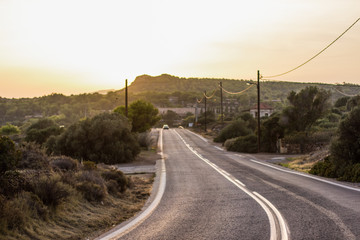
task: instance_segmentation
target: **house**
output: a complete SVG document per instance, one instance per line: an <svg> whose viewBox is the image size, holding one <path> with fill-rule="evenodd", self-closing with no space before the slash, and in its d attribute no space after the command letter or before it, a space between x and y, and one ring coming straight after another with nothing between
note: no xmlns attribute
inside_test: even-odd
<svg viewBox="0 0 360 240"><path fill-rule="evenodd" d="M274 112L274 109L270 106L265 103L260 103L260 117L269 116ZM258 107L258 105L256 104L250 108L250 114L255 118L257 117Z"/></svg>

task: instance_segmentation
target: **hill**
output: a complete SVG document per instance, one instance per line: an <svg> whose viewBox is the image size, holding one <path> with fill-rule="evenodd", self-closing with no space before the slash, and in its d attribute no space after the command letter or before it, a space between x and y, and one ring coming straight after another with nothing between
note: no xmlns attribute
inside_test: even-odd
<svg viewBox="0 0 360 240"><path fill-rule="evenodd" d="M223 89L233 92L239 92L249 87L249 83L257 83L251 80L216 79L210 78L182 78L165 74L158 76L152 76L146 75L138 76L129 87L129 92L130 92L136 95L141 94L142 96L145 92L168 93L181 92L194 93L200 98L205 90L210 95L218 86L219 82L222 82ZM286 100L288 94L292 91L297 92L308 86L315 86L332 92L332 102L336 101L338 98L349 95L357 95L360 91L360 85L350 84L335 84L313 83L287 82L273 81L260 81L260 93L262 101L282 101ZM257 93L255 86L243 94L254 97Z"/></svg>

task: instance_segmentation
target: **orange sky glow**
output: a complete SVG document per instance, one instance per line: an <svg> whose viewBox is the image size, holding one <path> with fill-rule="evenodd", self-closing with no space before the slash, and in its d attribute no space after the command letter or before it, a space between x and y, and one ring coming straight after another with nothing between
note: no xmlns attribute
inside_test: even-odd
<svg viewBox="0 0 360 240"><path fill-rule="evenodd" d="M245 79L256 79L257 69L264 75L275 75L291 69L304 62L321 50L360 17L360 0L354 0L220 0L185 0L179 1L157 0L114 1L108 0L0 0L0 96L8 98L37 97L55 93L62 93L66 95L92 92L105 89L119 89L124 87L125 78L132 82L139 75L146 74L155 76L165 73L182 77ZM335 83L351 83L360 84L360 21L325 52L298 70L275 79L283 81Z"/></svg>

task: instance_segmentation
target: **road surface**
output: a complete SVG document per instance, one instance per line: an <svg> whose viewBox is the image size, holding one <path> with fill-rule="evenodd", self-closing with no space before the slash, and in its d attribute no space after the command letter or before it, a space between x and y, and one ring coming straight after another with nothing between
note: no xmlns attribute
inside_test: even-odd
<svg viewBox="0 0 360 240"><path fill-rule="evenodd" d="M360 189L332 181L305 174L301 174L266 162L258 155L243 154L227 152L187 130L181 129L163 130L163 152L166 169L166 182L163 194L156 208L137 225L118 235L113 239L291 239L360 239Z"/></svg>

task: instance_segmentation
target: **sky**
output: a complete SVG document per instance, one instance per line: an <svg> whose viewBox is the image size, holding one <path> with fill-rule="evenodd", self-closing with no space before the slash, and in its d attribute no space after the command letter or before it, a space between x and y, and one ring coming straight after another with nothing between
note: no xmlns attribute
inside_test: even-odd
<svg viewBox="0 0 360 240"><path fill-rule="evenodd" d="M145 74L156 76L164 73L181 77L220 78L235 79L256 79L258 69L263 76L276 75L287 71L301 64L316 54L335 39L360 17L360 0L191 0L173 1L169 0L21 0L0 0L0 96L8 98L38 97L55 93L62 93L66 95L93 92L98 90L123 88L127 78L130 84L137 76ZM360 84L360 20L346 34L323 53L307 64L295 71L274 79L280 81Z"/></svg>

